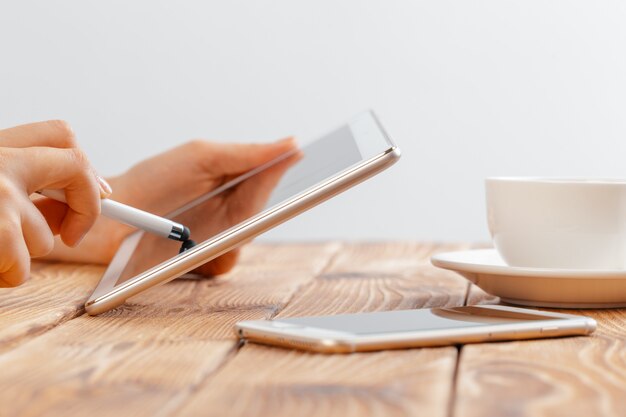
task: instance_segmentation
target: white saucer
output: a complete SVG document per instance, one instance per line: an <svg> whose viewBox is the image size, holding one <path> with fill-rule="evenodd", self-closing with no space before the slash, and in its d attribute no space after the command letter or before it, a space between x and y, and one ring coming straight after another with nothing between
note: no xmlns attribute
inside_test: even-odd
<svg viewBox="0 0 626 417"><path fill-rule="evenodd" d="M495 249L482 249L436 254L431 259L432 264L438 267L455 271L488 293L499 297L504 302L521 305L563 308L603 308L626 307L626 270L576 270L511 267L505 264Z"/></svg>

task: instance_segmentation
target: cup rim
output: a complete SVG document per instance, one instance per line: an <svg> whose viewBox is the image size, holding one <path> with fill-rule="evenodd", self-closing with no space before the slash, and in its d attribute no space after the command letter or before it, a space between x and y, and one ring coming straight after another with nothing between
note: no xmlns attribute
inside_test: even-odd
<svg viewBox="0 0 626 417"><path fill-rule="evenodd" d="M605 178L597 177L599 178L587 177L549 177L521 176L498 176L496 177L487 177L484 182L500 182L523 183L548 184L562 184L585 185L626 185L626 179L620 178Z"/></svg>

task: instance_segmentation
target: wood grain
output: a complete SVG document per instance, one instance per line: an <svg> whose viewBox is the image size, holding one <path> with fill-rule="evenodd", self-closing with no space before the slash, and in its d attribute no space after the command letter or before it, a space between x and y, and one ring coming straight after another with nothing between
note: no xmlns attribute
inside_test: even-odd
<svg viewBox="0 0 626 417"><path fill-rule="evenodd" d="M597 319L601 326L593 336L464 346L461 355L455 414L460 417L493 415L516 416L625 416L626 410L626 311L621 310L587 313L586 314Z"/></svg>
<svg viewBox="0 0 626 417"><path fill-rule="evenodd" d="M178 280L138 295L120 308L95 318L81 315L83 303L104 270L96 266L35 264L31 281L24 286L0 292L0 416L158 416L364 416L424 415L429 416L624 416L626 408L626 310L580 311L597 319L600 327L593 336L463 346L459 357L455 347L419 349L344 355L321 355L251 344L240 347L231 330L236 320L354 312L498 302L497 298L489 296L452 272L433 268L427 260L433 252L459 249L464 246L409 243L256 245L247 247L235 271L218 279Z"/></svg>
<svg viewBox="0 0 626 417"><path fill-rule="evenodd" d="M604 310L555 310L566 313L586 315L595 318L599 325L598 329L592 336L472 345L463 346L461 352L455 408L455 415L460 417L493 415L508 416L586 416L626 416L626 309ZM475 304L494 303L499 300L472 285L469 300Z"/></svg>
<svg viewBox="0 0 626 417"><path fill-rule="evenodd" d="M328 270L311 282L298 294L298 298L291 303L277 317L333 314L463 305L468 286L468 282L453 272L436 268L430 264L430 258L434 253L454 250L462 247L458 245L434 245L410 243L373 243L369 244L353 244L344 248L336 257Z"/></svg>
<svg viewBox="0 0 626 417"><path fill-rule="evenodd" d="M250 344L244 347L208 384L201 387L184 407L175 414L181 416L403 416L408 415L436 417L446 415L456 356L456 348L428 349L416 349L344 355L330 355L314 354Z"/></svg>
<svg viewBox="0 0 626 417"><path fill-rule="evenodd" d="M79 315L83 312L83 304L93 289L104 271L103 267L99 266L45 263L35 262L32 266L31 279L21 286L14 288L0 288L0 353L10 349L58 325Z"/></svg>
<svg viewBox="0 0 626 417"><path fill-rule="evenodd" d="M442 416L447 414L457 353L456 348L422 349L342 355L313 354L248 344L205 385L200 386L191 399L177 414L183 416L319 416L384 416L407 415ZM380 244L352 244L341 250L328 268L299 292L278 316L312 315L384 310L447 305L462 305L466 295L467 283L455 274L432 267L428 260L433 251L451 249L447 247L411 244L384 243Z"/></svg>
<svg viewBox="0 0 626 417"><path fill-rule="evenodd" d="M335 244L318 245L255 245L244 252L242 262L230 275L211 280L179 280L144 292L119 309L97 317L82 316L60 325L17 349L0 356L0 416L81 415L137 415L141 416L168 415L168 410L177 408L190 392L235 353L238 344L231 327L237 320L270 317L287 302L295 291L322 270L339 246Z"/></svg>
<svg viewBox="0 0 626 417"><path fill-rule="evenodd" d="M492 295L487 293L479 287L471 283L467 299L467 305L490 304L499 304L500 302L499 297Z"/></svg>

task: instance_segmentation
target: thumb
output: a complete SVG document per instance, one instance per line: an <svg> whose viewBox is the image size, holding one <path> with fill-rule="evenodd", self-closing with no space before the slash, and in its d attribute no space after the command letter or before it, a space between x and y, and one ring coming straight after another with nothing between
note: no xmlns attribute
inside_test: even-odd
<svg viewBox="0 0 626 417"><path fill-rule="evenodd" d="M260 166L280 156L297 149L296 141L292 136L272 143L264 144L237 144L215 143L211 143L211 157L209 158L211 166L205 167L210 171L220 175L234 175L243 173Z"/></svg>

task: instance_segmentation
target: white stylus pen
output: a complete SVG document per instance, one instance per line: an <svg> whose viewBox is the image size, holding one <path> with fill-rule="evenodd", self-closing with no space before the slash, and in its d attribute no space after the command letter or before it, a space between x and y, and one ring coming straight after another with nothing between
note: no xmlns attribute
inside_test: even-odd
<svg viewBox="0 0 626 417"><path fill-rule="evenodd" d="M190 238L190 230L183 225L161 217L109 199L101 199L101 213L107 217L123 223L154 234L174 240L185 242ZM66 202L65 193L61 190L44 190L37 193L61 202Z"/></svg>

